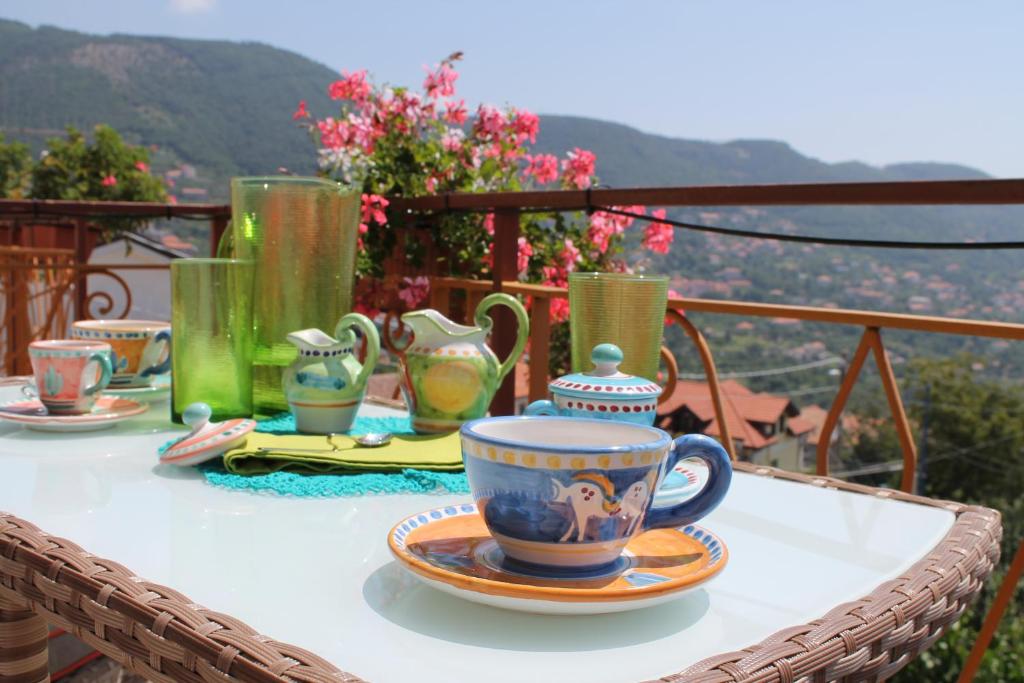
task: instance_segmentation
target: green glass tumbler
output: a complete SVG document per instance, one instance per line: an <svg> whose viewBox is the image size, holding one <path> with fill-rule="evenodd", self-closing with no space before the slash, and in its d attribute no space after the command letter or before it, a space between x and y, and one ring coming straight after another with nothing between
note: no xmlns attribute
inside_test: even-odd
<svg viewBox="0 0 1024 683"><path fill-rule="evenodd" d="M592 370L591 355L594 346L603 343L613 343L622 349L624 359L620 366L621 372L656 381L658 372L667 300L668 276L613 273L570 273L569 278L571 360L573 373L586 372Z"/></svg>
<svg viewBox="0 0 1024 683"><path fill-rule="evenodd" d="M171 264L172 316L172 420L181 424L183 411L192 403L205 402L211 407L213 420L253 416L252 369L253 347L253 288L255 265L252 261L216 258L175 259Z"/></svg>
<svg viewBox="0 0 1024 683"><path fill-rule="evenodd" d="M332 330L343 314L351 312L357 239L361 204L359 191L325 179L282 176L234 178L231 184L233 257L256 262L253 317L254 327L253 387L255 410L262 415L289 410L282 388L283 370L296 358L296 348L285 339L290 332L310 328Z"/></svg>

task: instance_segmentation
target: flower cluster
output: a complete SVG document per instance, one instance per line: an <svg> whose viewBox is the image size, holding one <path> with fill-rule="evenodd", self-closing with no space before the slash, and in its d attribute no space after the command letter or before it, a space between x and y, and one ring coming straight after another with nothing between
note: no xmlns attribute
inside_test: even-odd
<svg viewBox="0 0 1024 683"><path fill-rule="evenodd" d="M547 187L582 190L596 186L596 155L579 147L559 156L531 151L540 131L540 118L528 110L480 104L471 115L464 100L455 97L459 75L454 66L461 56L458 52L427 69L421 91L373 84L365 70L344 73L327 87L329 96L342 104L338 114L317 119L302 100L292 118L308 129L317 145L321 173L363 188L358 267L360 276L384 277L384 262L397 258L439 274L486 278L493 267L494 214L446 214L430 222L430 240L417 240L389 214L387 197L464 192L511 191ZM592 213L523 215L515 265L520 279L565 287L569 273L579 270L628 270L621 247L635 218L607 210ZM636 241L656 253L666 253L673 238L663 210L650 214L655 220ZM427 280L405 278L394 285L402 304L411 308L427 297ZM555 300L551 308L554 319L567 318L567 303ZM644 215L645 206L613 207L614 211Z"/></svg>

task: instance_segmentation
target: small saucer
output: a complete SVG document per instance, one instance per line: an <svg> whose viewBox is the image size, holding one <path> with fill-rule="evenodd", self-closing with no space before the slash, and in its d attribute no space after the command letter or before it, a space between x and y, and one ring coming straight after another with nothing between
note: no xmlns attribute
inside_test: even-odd
<svg viewBox="0 0 1024 683"><path fill-rule="evenodd" d="M411 573L428 585L470 601L512 610L536 613L568 615L609 613L649 607L676 599L715 577L728 562L728 552L723 542L714 534L696 525L678 529L658 529L639 534L631 540L614 571L588 576L540 575L505 558L488 532L474 503L439 508L408 517L394 527L388 535L389 546L396 559Z"/></svg>
<svg viewBox="0 0 1024 683"><path fill-rule="evenodd" d="M89 413L77 415L51 415L38 399L24 399L10 402L0 405L0 420L21 424L32 430L54 432L79 432L105 429L148 410L149 405L122 398L101 395L97 399L93 410Z"/></svg>
<svg viewBox="0 0 1024 683"><path fill-rule="evenodd" d="M152 385L137 387L127 387L121 388L109 386L102 391L103 395L111 395L139 402L154 403L169 399L171 391L171 385L169 376L161 376L156 378Z"/></svg>

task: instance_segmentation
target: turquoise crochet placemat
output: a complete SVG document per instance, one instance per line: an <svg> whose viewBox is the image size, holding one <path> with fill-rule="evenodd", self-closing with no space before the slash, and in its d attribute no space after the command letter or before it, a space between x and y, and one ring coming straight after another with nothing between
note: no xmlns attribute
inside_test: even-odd
<svg viewBox="0 0 1024 683"><path fill-rule="evenodd" d="M286 495L310 497L331 497L376 494L420 493L425 494L469 494L469 488L465 474L407 469L399 473L368 473L315 475L279 472L264 475L244 476L227 472L219 459L198 466L207 482L213 485L238 490L248 490ZM355 434L372 432L413 433L408 417L365 417L359 416L350 431ZM273 417L258 420L256 431L278 434L296 434L294 418L288 412Z"/></svg>

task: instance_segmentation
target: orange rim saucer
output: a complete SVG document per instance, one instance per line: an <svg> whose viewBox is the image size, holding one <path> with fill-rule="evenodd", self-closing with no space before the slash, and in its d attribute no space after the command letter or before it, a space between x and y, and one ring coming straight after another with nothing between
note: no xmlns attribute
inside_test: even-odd
<svg viewBox="0 0 1024 683"><path fill-rule="evenodd" d="M485 525L474 503L441 507L413 515L399 522L388 534L389 548L402 566L427 584L465 599L507 609L550 614L591 614L638 609L676 599L718 575L728 562L727 547L715 534L697 525L676 529L656 529L637 535L628 544L622 558L613 571L594 577L551 577L529 574L507 562Z"/></svg>

